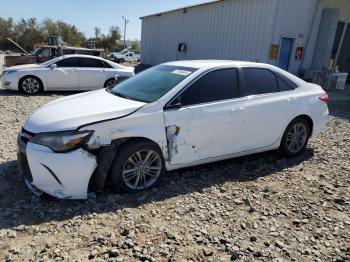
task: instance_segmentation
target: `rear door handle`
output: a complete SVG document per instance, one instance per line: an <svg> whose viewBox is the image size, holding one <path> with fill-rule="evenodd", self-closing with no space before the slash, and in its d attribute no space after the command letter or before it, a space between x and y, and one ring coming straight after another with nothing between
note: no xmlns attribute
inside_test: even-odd
<svg viewBox="0 0 350 262"><path fill-rule="evenodd" d="M293 102L297 100L297 98L295 97L290 97L286 100L289 102Z"/></svg>

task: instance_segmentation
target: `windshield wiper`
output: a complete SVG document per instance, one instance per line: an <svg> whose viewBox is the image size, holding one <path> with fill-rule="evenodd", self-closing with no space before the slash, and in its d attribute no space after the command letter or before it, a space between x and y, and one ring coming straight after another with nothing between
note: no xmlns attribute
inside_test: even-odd
<svg viewBox="0 0 350 262"><path fill-rule="evenodd" d="M126 99L131 100L140 101L132 97L128 96L125 95L119 92L115 91L113 91L110 89L108 90L107 88L108 92L109 92L115 95Z"/></svg>
<svg viewBox="0 0 350 262"><path fill-rule="evenodd" d="M105 90L110 93L125 99L141 102L146 103L150 103L150 101L143 100L134 98L135 97L131 97L123 94L117 91L112 91L112 88L106 88Z"/></svg>
<svg viewBox="0 0 350 262"><path fill-rule="evenodd" d="M110 91L111 93L123 98L131 100L135 100L133 99L132 99L129 97L119 92L115 91Z"/></svg>

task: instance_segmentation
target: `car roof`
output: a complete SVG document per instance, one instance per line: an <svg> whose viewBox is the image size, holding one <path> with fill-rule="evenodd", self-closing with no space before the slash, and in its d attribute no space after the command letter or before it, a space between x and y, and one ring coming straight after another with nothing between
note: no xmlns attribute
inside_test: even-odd
<svg viewBox="0 0 350 262"><path fill-rule="evenodd" d="M212 68L224 66L239 66L266 67L274 67L268 64L251 62L244 61L226 60L185 60L183 61L176 61L164 63L166 65L189 67L201 69L202 68Z"/></svg>
<svg viewBox="0 0 350 262"><path fill-rule="evenodd" d="M282 74L297 83L301 84L305 82L301 79L292 74L273 65L262 63L252 62L246 61L224 60L184 60L182 61L176 61L165 63L163 64L165 65L169 65L183 67L187 67L199 69L213 69L221 67L255 67L269 69L275 72Z"/></svg>
<svg viewBox="0 0 350 262"><path fill-rule="evenodd" d="M97 56L90 55L76 54L72 54L70 55L66 55L60 56L62 59L67 58L77 57L80 58L90 58L102 60L106 60L104 58Z"/></svg>

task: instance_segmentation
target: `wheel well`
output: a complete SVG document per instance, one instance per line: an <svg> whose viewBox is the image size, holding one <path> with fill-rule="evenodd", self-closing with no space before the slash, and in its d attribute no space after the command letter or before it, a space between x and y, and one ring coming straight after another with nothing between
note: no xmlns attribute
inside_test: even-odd
<svg viewBox="0 0 350 262"><path fill-rule="evenodd" d="M152 140L147 138L141 137L130 137L132 138L127 138L121 139L122 141L120 144L120 146L124 146L125 144L133 142L133 143L136 142L141 142L143 141L150 142L157 146L160 151L162 152L162 150L158 144Z"/></svg>
<svg viewBox="0 0 350 262"><path fill-rule="evenodd" d="M106 87L107 82L111 80L115 80L115 78L110 78L106 80L104 84L104 87Z"/></svg>
<svg viewBox="0 0 350 262"><path fill-rule="evenodd" d="M97 190L97 191L105 189L105 185L110 176L110 172L114 159L116 155L120 149L120 147L124 146L129 143L146 141L156 145L162 154L164 159L163 151L157 143L150 139L142 137L130 137L128 138L123 138L117 139L112 141L111 145L106 147L102 147L96 150L93 154L97 157L97 161L98 165L94 172L90 178L88 189L93 191Z"/></svg>
<svg viewBox="0 0 350 262"><path fill-rule="evenodd" d="M22 77L21 77L19 81L18 82L18 87L20 91L21 89L21 83L25 78L30 77L37 79L40 83L41 84L41 88L44 89L43 81L38 77L33 75L26 75Z"/></svg>
<svg viewBox="0 0 350 262"><path fill-rule="evenodd" d="M301 118L307 121L309 125L310 129L310 134L314 133L313 132L313 125L314 125L313 121L311 117L307 115L300 115L296 117L291 121L291 122L295 120L296 119Z"/></svg>

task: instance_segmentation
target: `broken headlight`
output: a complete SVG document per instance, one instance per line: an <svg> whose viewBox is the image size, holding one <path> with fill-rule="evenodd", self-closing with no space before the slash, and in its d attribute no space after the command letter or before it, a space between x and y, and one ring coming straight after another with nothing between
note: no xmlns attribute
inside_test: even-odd
<svg viewBox="0 0 350 262"><path fill-rule="evenodd" d="M46 133L41 133L34 136L30 141L32 143L42 145L48 147L54 151L62 153L63 152L67 152L75 149L80 147L85 144L89 140L93 133L93 131L66 131L62 132Z"/></svg>

